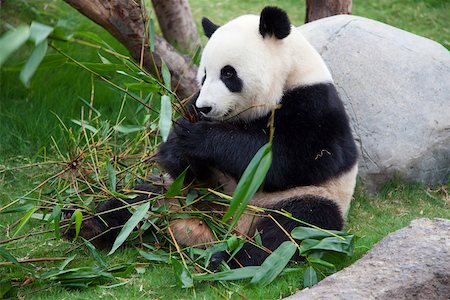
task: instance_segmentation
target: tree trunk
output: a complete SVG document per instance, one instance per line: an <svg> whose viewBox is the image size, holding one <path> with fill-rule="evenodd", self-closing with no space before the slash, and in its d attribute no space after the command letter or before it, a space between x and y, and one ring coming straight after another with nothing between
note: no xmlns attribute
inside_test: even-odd
<svg viewBox="0 0 450 300"><path fill-rule="evenodd" d="M330 16L341 14L352 14L352 0L306 0L306 10L305 23L311 22L318 19L324 18Z"/></svg>
<svg viewBox="0 0 450 300"><path fill-rule="evenodd" d="M139 62L142 60L143 66L155 76L156 72L154 67L148 43L148 36L145 29L145 21L146 17L145 8L142 8L137 1L129 0L65 0L67 3L75 8L81 13L104 28L122 43L127 48L134 59ZM190 64L190 59L179 54L167 41L160 37L156 37L155 44L155 51L153 54L157 68L160 68L162 58L167 65L171 73L174 90L182 99L193 94L197 90L196 73L196 67Z"/></svg>
<svg viewBox="0 0 450 300"><path fill-rule="evenodd" d="M164 38L172 45L182 51L187 53L192 52L200 45L200 39L192 15L189 5L188 0L152 0L153 7L156 15Z"/></svg>

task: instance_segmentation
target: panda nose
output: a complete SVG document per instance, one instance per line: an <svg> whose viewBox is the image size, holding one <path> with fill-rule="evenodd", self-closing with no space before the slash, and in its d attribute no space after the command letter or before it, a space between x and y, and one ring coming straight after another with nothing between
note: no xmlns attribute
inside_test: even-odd
<svg viewBox="0 0 450 300"><path fill-rule="evenodd" d="M202 113L206 115L207 114L212 110L212 107L208 106L204 107L196 107L197 110Z"/></svg>

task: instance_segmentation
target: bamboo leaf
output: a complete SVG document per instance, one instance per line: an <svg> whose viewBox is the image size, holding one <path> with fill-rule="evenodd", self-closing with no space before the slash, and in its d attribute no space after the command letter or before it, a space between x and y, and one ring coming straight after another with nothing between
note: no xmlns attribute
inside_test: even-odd
<svg viewBox="0 0 450 300"><path fill-rule="evenodd" d="M37 69L39 65L42 61L47 51L48 45L46 39L36 46L28 60L22 69L19 77L22 82L25 86L29 86L29 81L34 74Z"/></svg>
<svg viewBox="0 0 450 300"><path fill-rule="evenodd" d="M160 87L155 84L144 82L141 82L137 83L126 83L124 84L127 89L131 91L135 91L150 92L154 93L160 91ZM147 100L146 103L148 102Z"/></svg>
<svg viewBox="0 0 450 300"><path fill-rule="evenodd" d="M149 23L149 44L151 52L154 52L155 50L155 29L154 22L153 18L150 18Z"/></svg>
<svg viewBox="0 0 450 300"><path fill-rule="evenodd" d="M159 121L159 128L162 139L164 142L167 141L167 138L169 134L171 126L172 126L172 109L171 104L170 97L166 95L162 95L161 98L161 107Z"/></svg>
<svg viewBox="0 0 450 300"><path fill-rule="evenodd" d="M30 210L34 205L30 203L29 203L22 205L22 206L10 208L4 210L0 212L0 214L6 214L13 213L24 212Z"/></svg>
<svg viewBox="0 0 450 300"><path fill-rule="evenodd" d="M197 67L200 63L201 53L202 47L200 46L199 45L196 49L196 50L192 58L192 63L193 65L197 65Z"/></svg>
<svg viewBox="0 0 450 300"><path fill-rule="evenodd" d="M17 229L12 236L13 237L15 237L21 230L29 220L32 216L35 211L37 211L37 209L36 207L32 207L32 208L28 210L28 211L25 215L20 222L17 227Z"/></svg>
<svg viewBox="0 0 450 300"><path fill-rule="evenodd" d="M165 87L166 87L166 89L170 91L171 89L171 75L167 65L166 64L162 59L162 61L161 70Z"/></svg>
<svg viewBox="0 0 450 300"><path fill-rule="evenodd" d="M113 253L122 245L133 230L138 224L146 215L150 207L150 202L147 202L137 207L136 210L129 220L127 221L119 233L115 241L111 250L108 254L109 256Z"/></svg>
<svg viewBox="0 0 450 300"><path fill-rule="evenodd" d="M61 213L61 209L60 205L55 205L57 206L54 206L51 216L51 220L52 219L54 223L54 226L55 236L58 241L60 238L60 227Z"/></svg>
<svg viewBox="0 0 450 300"><path fill-rule="evenodd" d="M116 125L112 127L114 128L113 129L118 132L125 134L129 134L131 133L138 132L145 129L145 127L143 126L132 126L120 125Z"/></svg>
<svg viewBox="0 0 450 300"><path fill-rule="evenodd" d="M0 255L5 259L10 262L18 266L20 266L20 264L14 256L6 249L2 247L0 247Z"/></svg>
<svg viewBox="0 0 450 300"><path fill-rule="evenodd" d="M308 239L320 239L332 236L326 232L314 228L308 227L304 227L300 226L295 228L291 231L291 236L295 239L301 240ZM326 230L337 235L345 237L351 235L345 232L332 230Z"/></svg>
<svg viewBox="0 0 450 300"><path fill-rule="evenodd" d="M187 170L186 168L179 176L178 176L168 189L166 193L166 198L172 198L179 195L183 186L185 177Z"/></svg>
<svg viewBox="0 0 450 300"><path fill-rule="evenodd" d="M211 273L201 274L193 274L193 279L196 280L220 281L235 280L239 280L254 277L258 272L261 266L248 266L246 267L238 268L210 274Z"/></svg>
<svg viewBox="0 0 450 300"><path fill-rule="evenodd" d="M110 162L108 162L107 167L107 171L109 179L109 186L111 191L115 192L116 190L116 186L117 180L116 175L113 164Z"/></svg>
<svg viewBox="0 0 450 300"><path fill-rule="evenodd" d="M353 241L354 235L347 235L344 240L334 237L330 237L324 238L320 240L309 239L303 240L300 246L301 251L302 255L309 251L314 250L321 250L332 251L345 254L348 256L351 256L353 252Z"/></svg>
<svg viewBox="0 0 450 300"><path fill-rule="evenodd" d="M262 184L270 167L272 160L271 144L269 143L259 149L245 170L236 188L229 208L226 214L223 216L222 221L225 222L233 216L233 219L230 225L232 229L246 208L246 206Z"/></svg>
<svg viewBox="0 0 450 300"><path fill-rule="evenodd" d="M167 263L169 262L169 254L165 253L160 253L160 254L153 252L155 253L144 252L146 251L139 250L140 255L144 257L146 259L150 261L162 262Z"/></svg>
<svg viewBox="0 0 450 300"><path fill-rule="evenodd" d="M297 250L297 246L290 241L285 241L274 251L268 256L262 264L259 270L251 280L251 284L265 286L272 282L283 270Z"/></svg>
<svg viewBox="0 0 450 300"><path fill-rule="evenodd" d="M335 270L335 265L331 263L316 257L311 256L307 256L309 257L307 258L309 262L309 263L313 264L312 263L323 266L330 269Z"/></svg>
<svg viewBox="0 0 450 300"><path fill-rule="evenodd" d="M77 210L74 211L73 217L75 221L75 236L74 240L77 240L78 237L81 229L81 225L83 220L83 216L81 211L77 209Z"/></svg>
<svg viewBox="0 0 450 300"><path fill-rule="evenodd" d="M178 285L183 288L188 288L193 287L193 279L191 273L185 267L182 263L177 260L172 260L172 262L177 282Z"/></svg>
<svg viewBox="0 0 450 300"><path fill-rule="evenodd" d="M28 39L30 35L30 30L29 26L20 26L16 28L7 32L1 36L0 41L0 66L2 66L9 56L13 53L25 43Z"/></svg>
<svg viewBox="0 0 450 300"><path fill-rule="evenodd" d="M30 39L34 41L36 46L44 41L49 35L53 30L53 28L49 26L34 21L31 23L30 30Z"/></svg>
<svg viewBox="0 0 450 300"><path fill-rule="evenodd" d="M58 270L60 271L64 270L67 265L76 257L76 254L73 255L64 260L62 264L59 266Z"/></svg>
<svg viewBox="0 0 450 300"><path fill-rule="evenodd" d="M81 121L73 119L71 119L72 122L82 127L83 128L85 128L95 134L98 130L94 127L90 125L89 124L89 123L85 121Z"/></svg>
<svg viewBox="0 0 450 300"><path fill-rule="evenodd" d="M304 287L310 287L314 285L318 282L318 279L317 274L313 267L309 266L305 271L304 276Z"/></svg>
<svg viewBox="0 0 450 300"><path fill-rule="evenodd" d="M101 115L101 113L93 106L87 101L81 97L78 97L85 105L89 107L90 110L94 111L97 115L98 116L100 117Z"/></svg>
<svg viewBox="0 0 450 300"><path fill-rule="evenodd" d="M108 263L106 263L104 259L100 256L96 249L94 245L87 240L85 239L83 239L84 242L89 251L93 257L99 264L101 267L106 268L108 267Z"/></svg>

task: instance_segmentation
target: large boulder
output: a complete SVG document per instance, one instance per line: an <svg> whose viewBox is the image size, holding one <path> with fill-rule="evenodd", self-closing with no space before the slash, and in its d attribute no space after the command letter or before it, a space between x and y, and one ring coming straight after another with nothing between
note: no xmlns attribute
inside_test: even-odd
<svg viewBox="0 0 450 300"><path fill-rule="evenodd" d="M303 25L299 29L320 53L330 68L339 92L347 109L360 151L359 174L366 182L370 190L376 190L388 179L396 175L407 181L416 181L434 185L448 181L450 172L450 53L443 46L433 41L373 20L355 16L341 15L327 18Z"/></svg>
<svg viewBox="0 0 450 300"><path fill-rule="evenodd" d="M450 220L440 219L419 219L414 221L407 227L399 230L389 235L373 247L368 254L351 266L326 278L315 286L305 289L298 293L287 298L285 300L344 299L349 300L374 299L449 299L450 295Z"/></svg>

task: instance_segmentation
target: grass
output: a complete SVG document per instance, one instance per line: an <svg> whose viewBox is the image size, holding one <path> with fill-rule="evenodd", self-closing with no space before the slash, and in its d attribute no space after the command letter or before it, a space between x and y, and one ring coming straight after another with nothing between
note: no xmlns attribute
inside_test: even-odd
<svg viewBox="0 0 450 300"><path fill-rule="evenodd" d="M29 55L29 48L24 48L22 53L17 53L6 67L1 70L0 109L0 171L3 166L9 168L43 161L44 156L53 158L56 150L52 147L51 136L59 143L65 135L58 122L57 115L67 124L71 118L79 119L81 104L79 97L89 99L91 92L91 75L70 64L40 69L35 75L29 88L25 88L18 80L18 69L16 65ZM245 282L230 283L225 285L204 283L195 289L177 289L172 268L163 264L150 264L138 257L134 248L127 248L107 257L105 253L100 253L111 264L140 262L125 286L113 289L94 288L78 291L62 289L60 285L47 286L27 284L19 288L33 272L13 266L0 266L0 296L3 286L3 273L18 280L14 292L21 297L49 299L72 298L76 299L97 298L147 298L178 299L193 298L210 299L223 298L221 294L234 299L244 295L250 299L274 299L289 295L302 287L302 273L282 276L274 281L269 288L261 289L249 287ZM352 263L360 257L378 241L389 233L407 225L413 218L432 217L450 218L448 185L432 191L421 185L404 184L393 180L379 195L367 196L361 186L357 188L346 228L360 237L356 245L356 254L345 265ZM450 2L437 0L421 1L408 0L394 1L360 1L353 1L353 14L369 17L433 39L449 48L448 13L450 9ZM3 23L14 25L35 20L45 23L62 24L74 31L88 30L96 33L115 48L125 52L110 35L60 1L46 1L38 0L30 2L24 0L4 3L1 11ZM287 10L294 24L302 24L304 17L304 3L297 0L275 1L221 1L191 0L190 4L195 18L199 24L200 17L205 15L220 24L242 13L258 13L264 5L277 5ZM7 249L18 258L53 257L66 257L75 253L78 257L71 263L71 267L92 265L96 262L84 247L74 249L74 244L64 241L56 241L51 234L41 234L7 244ZM0 207L20 197L48 176L49 167L35 167L0 173ZM122 101L122 94L95 79L95 106L105 118L115 120ZM96 52L76 45L65 45L64 51L82 61L99 61ZM10 225L22 216L24 212L13 214L0 214L0 241L10 237ZM139 117L135 114L136 103L128 101L124 107L125 124L137 124ZM27 264L38 273L52 267L59 266L59 261ZM38 232L46 228L41 221L31 220L22 233Z"/></svg>

